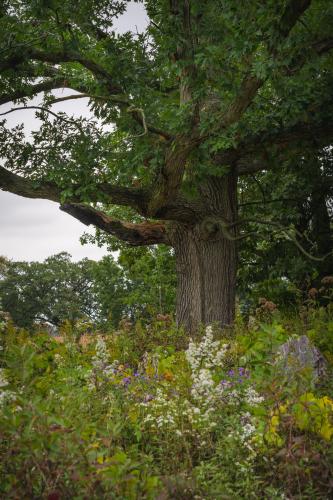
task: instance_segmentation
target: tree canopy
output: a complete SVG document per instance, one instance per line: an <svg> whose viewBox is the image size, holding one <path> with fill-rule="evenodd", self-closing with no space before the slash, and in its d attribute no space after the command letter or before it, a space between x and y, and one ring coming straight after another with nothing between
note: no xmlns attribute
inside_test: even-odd
<svg viewBox="0 0 333 500"><path fill-rule="evenodd" d="M31 328L35 325L48 323L57 328L69 321L73 327L82 320L100 329L117 328L122 318L125 317L134 322L140 319L152 320L158 313L173 313L175 290L175 276L170 255L166 246L150 249L142 248L122 251L117 264L111 254L96 262L86 259L76 262L71 262L71 256L65 252L51 256L42 262L13 262L0 256L0 310L7 312L18 327Z"/></svg>

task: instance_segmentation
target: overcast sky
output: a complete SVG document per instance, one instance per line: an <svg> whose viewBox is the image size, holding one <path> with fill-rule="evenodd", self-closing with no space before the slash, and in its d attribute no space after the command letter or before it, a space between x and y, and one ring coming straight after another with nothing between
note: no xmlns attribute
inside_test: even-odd
<svg viewBox="0 0 333 500"><path fill-rule="evenodd" d="M106 249L91 245L81 245L79 239L84 232L94 232L93 228L88 228L75 219L59 210L58 204L44 200L32 200L17 196L0 190L0 254L14 260L43 260L49 256L62 251L68 251L76 261L86 257L97 260L106 254ZM116 27L119 32L138 29L139 32L146 26L147 18L142 5L130 2L126 13L117 22ZM31 110L13 112L6 116L8 125L11 127L24 122L26 134L38 128L39 121L34 118L35 113ZM86 99L80 99L54 105L51 110L62 111L79 116L89 116ZM4 112L14 106L9 104L0 106L0 112ZM41 98L37 96L33 100L33 105L41 103ZM54 95L66 95L66 91L56 90Z"/></svg>

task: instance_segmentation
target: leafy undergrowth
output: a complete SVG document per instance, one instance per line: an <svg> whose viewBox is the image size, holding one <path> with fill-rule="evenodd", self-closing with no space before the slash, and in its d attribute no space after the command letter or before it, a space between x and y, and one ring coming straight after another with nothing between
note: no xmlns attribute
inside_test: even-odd
<svg viewBox="0 0 333 500"><path fill-rule="evenodd" d="M101 336L96 334L80 343L69 334L62 344L44 334L31 335L8 324L1 327L0 415L1 437L0 493L3 498L92 499L178 499L299 498L320 499L331 498L333 491L332 465L333 409L331 374L333 350L333 324L328 307L319 309L310 309L294 318L281 319L275 311L269 311L265 324L256 319L249 330L239 320L234 332L221 332L210 326L195 339L186 340L182 332L162 321L144 328L140 323L131 329ZM327 359L326 375L316 380L309 369L294 366L292 370L283 369L276 354L279 346L289 338L307 334Z"/></svg>

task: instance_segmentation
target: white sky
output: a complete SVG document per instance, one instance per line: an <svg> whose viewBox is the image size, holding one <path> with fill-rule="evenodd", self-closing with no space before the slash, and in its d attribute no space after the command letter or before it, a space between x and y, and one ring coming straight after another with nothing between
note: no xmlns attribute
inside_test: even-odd
<svg viewBox="0 0 333 500"><path fill-rule="evenodd" d="M8 193L0 190L0 254L14 260L43 260L49 256L62 251L68 251L76 261L86 257L97 260L107 253L105 248L99 248L95 245L80 245L79 238L85 232L94 232L92 227L87 227L72 217L60 211L57 204L44 200L32 200ZM146 26L147 18L142 5L130 2L126 13L115 23L118 32L141 30ZM12 127L23 122L27 136L31 130L38 128L39 121L35 119L35 112L31 110L24 110L6 115L8 125ZM66 111L69 115L84 116L89 116L89 111L87 107L88 99L80 99L56 104L51 109L55 111ZM14 105L8 104L0 107L0 112L4 112L10 109ZM59 90L52 92L57 96L66 95L66 91ZM30 104L40 104L40 99L37 95ZM67 90L67 94L73 92Z"/></svg>

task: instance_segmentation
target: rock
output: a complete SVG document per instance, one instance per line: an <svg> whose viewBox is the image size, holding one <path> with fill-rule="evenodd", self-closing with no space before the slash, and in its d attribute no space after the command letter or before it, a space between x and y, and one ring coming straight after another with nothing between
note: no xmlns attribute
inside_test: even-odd
<svg viewBox="0 0 333 500"><path fill-rule="evenodd" d="M308 337L304 335L297 338L292 338L280 346L277 353L276 361L283 370L290 376L290 374L296 374L302 370L311 368L314 381L321 380L326 374L327 364L324 357L316 347L312 345Z"/></svg>

